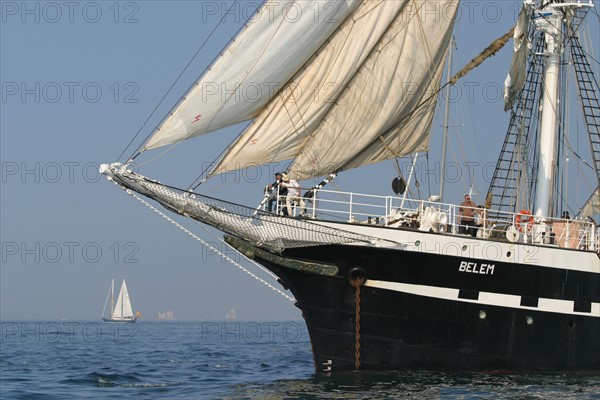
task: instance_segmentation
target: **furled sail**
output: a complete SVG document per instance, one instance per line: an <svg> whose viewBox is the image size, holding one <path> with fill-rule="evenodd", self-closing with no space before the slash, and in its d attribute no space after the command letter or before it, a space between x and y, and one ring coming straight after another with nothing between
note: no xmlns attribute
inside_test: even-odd
<svg viewBox="0 0 600 400"><path fill-rule="evenodd" d="M454 1L425 2L408 1L364 1L276 97L268 105L228 151L211 174L216 174L257 164L294 159L290 172L298 179L305 179L384 160L426 149L429 141L429 131L437 99L432 95L440 84L443 66L458 3Z"/></svg>
<svg viewBox="0 0 600 400"><path fill-rule="evenodd" d="M270 0L265 2L245 28L225 50L222 55L201 78L178 106L146 143L144 150L171 144L250 119L259 113L272 98L294 75L352 13L360 4L360 0L326 1L312 1Z"/></svg>
<svg viewBox="0 0 600 400"><path fill-rule="evenodd" d="M535 6L533 2L526 2L520 12L513 36L514 40L514 51L508 75L505 80L504 100L505 104L504 110L507 111L511 109L516 96L521 90L524 84L527 74L526 67L529 47L528 38L528 32L532 14Z"/></svg>

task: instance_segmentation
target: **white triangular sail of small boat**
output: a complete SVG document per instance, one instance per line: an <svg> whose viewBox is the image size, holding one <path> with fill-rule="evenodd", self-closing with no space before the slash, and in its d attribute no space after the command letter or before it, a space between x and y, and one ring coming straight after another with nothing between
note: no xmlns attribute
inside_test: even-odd
<svg viewBox="0 0 600 400"><path fill-rule="evenodd" d="M106 314L107 305L109 308L109 313L108 317L112 319L114 307L114 279L112 279L111 283L102 313L101 312L101 317L104 317ZM109 303L109 299L110 301L110 306Z"/></svg>
<svg viewBox="0 0 600 400"><path fill-rule="evenodd" d="M436 2L392 1L337 2L334 21L304 17L288 27L284 12L281 21L251 23L230 47L147 143L144 150L176 142L255 117L255 121L229 149L212 174L239 169L252 165L294 159L290 172L299 180L389 159L427 149L429 142L429 133L437 99L433 94L439 86L458 3L454 0ZM300 3L306 14L319 7L326 7L323 2L269 2L264 7L284 8ZM269 84L275 83L278 90L271 90L271 97L251 98L243 93L252 82L265 92ZM222 91L209 97L208 87ZM225 96L224 88L240 89ZM267 71L262 68L276 63L278 67ZM437 17L431 17L432 10L437 12ZM344 146L351 141L355 146Z"/></svg>
<svg viewBox="0 0 600 400"><path fill-rule="evenodd" d="M130 299L125 280L123 280L118 297L118 298L113 311L113 318L118 319L127 319L133 318L133 313Z"/></svg>

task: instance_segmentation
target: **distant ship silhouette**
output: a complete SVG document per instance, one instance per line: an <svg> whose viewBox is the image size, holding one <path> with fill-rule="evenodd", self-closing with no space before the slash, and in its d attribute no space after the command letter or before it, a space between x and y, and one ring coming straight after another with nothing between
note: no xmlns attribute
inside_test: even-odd
<svg viewBox="0 0 600 400"><path fill-rule="evenodd" d="M236 320L236 313L235 309L231 309L225 316L225 319L228 320Z"/></svg>
<svg viewBox="0 0 600 400"><path fill-rule="evenodd" d="M157 313L156 320L173 320L175 319L174 314L172 310L169 310L165 312L160 312L160 311Z"/></svg>

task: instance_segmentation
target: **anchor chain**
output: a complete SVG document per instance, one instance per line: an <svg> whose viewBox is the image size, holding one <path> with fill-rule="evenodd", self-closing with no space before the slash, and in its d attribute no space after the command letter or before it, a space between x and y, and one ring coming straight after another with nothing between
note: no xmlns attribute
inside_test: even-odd
<svg viewBox="0 0 600 400"><path fill-rule="evenodd" d="M366 280L366 273L364 269L360 267L357 267L350 270L347 276L347 279L350 286L355 288L355 368L357 372L360 367L360 354L361 352L360 339L361 331L360 333L361 324L360 320L361 304L361 286L365 284Z"/></svg>
<svg viewBox="0 0 600 400"><path fill-rule="evenodd" d="M356 308L355 313L356 311L355 318L356 323L355 326L355 369L358 371L360 367L360 303L361 285L357 283L356 288Z"/></svg>

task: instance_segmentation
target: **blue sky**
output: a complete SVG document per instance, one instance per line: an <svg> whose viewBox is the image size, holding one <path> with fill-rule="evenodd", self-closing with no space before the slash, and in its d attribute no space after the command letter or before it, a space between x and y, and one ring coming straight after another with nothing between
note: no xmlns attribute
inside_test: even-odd
<svg viewBox="0 0 600 400"><path fill-rule="evenodd" d="M221 12L228 9L232 1L15 2L0 1L0 78L2 85L0 104L1 160L2 164L1 209L2 265L0 271L0 319L97 319L102 309L111 278L126 278L134 305L149 320L159 311L173 310L177 319L221 319L233 307L241 319L301 319L299 311L289 302L242 273L139 204L97 174L98 164L115 161L221 18ZM500 93L510 57L510 45L465 79L453 90L451 144L448 156L463 176L474 170L476 190L484 194L487 189L485 166L494 164L508 124ZM514 24L520 2L469 2L462 2L456 36L458 51L454 64L456 70ZM187 187L200 172L203 164L212 162L240 130L233 128L190 141L142 167L142 173L176 186ZM246 2L227 16L139 135L144 138L235 33L258 2ZM208 185L209 194L250 205L257 204L275 166L263 169L260 177L233 173ZM349 171L341 175L334 186L342 190L391 195L390 183L396 173L392 163L383 163L364 170ZM458 201L469 186L468 179L447 184L447 201ZM439 161L441 116L434 123L430 169ZM420 168L421 193L426 196L426 186L439 187L439 180L428 182L423 163ZM596 56L600 55L597 15L590 15ZM222 248L215 238L193 223L186 222L198 235Z"/></svg>

